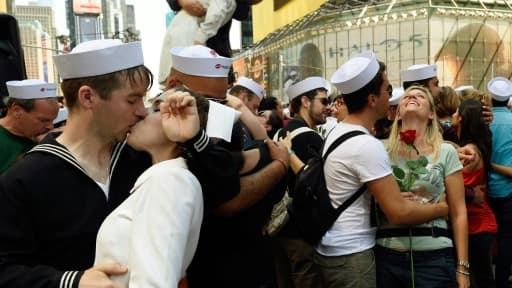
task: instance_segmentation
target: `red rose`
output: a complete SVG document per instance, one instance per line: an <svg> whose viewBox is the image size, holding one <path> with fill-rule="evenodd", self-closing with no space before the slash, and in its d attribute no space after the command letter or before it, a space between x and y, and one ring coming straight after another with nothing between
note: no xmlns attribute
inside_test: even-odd
<svg viewBox="0 0 512 288"><path fill-rule="evenodd" d="M407 130L403 132L400 132L400 140L409 145L413 145L414 141L416 138L416 130Z"/></svg>
<svg viewBox="0 0 512 288"><path fill-rule="evenodd" d="M400 132L400 140L402 141L411 147L415 150L418 155L419 153L419 152L415 146L414 144L414 140L415 140L417 136L416 134L416 130L405 130L407 131Z"/></svg>

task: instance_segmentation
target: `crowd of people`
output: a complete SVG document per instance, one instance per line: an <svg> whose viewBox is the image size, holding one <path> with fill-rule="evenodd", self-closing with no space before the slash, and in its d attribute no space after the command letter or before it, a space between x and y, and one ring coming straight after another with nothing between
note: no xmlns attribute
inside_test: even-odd
<svg viewBox="0 0 512 288"><path fill-rule="evenodd" d="M221 54L203 44L210 35L197 43L161 50L167 60L157 79L164 92L153 98L146 96L154 81L152 72L145 66L140 42L123 43L118 40L94 40L78 44L70 53L53 57L62 80L65 108L59 106L57 85L34 79L6 82L9 93L6 116L0 120L0 287L280 287L509 287L512 261L512 112L507 108L512 98L512 82L505 77L494 77L483 92L468 86L457 88L439 87L436 65L418 64L401 71L402 87L393 89L389 82L385 65L369 50L344 62L328 80L320 76L302 78L286 87L287 108L276 95L266 95L264 87L248 77L232 78L229 44ZM332 207L338 207L360 189L365 190L337 219L317 244L306 241L293 215L277 219L277 211L285 212L295 195L296 179L314 156L324 154L337 139L353 131L362 131L333 150L324 162L325 183ZM201 15L208 12L194 1L168 1L172 4ZM233 1L239 10L259 1ZM216 24L229 26L229 17ZM333 85L339 93L329 95ZM239 13L231 6L230 15Z"/></svg>

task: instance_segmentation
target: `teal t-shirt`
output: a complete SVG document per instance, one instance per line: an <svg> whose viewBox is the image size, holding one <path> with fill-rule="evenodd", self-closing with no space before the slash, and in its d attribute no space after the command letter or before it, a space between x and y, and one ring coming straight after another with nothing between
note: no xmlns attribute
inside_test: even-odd
<svg viewBox="0 0 512 288"><path fill-rule="evenodd" d="M433 163L432 155L427 156L429 163L426 168L429 171L425 174L421 174L419 179L415 181L415 185L421 186L421 196L425 201L431 203L437 203L446 190L445 185L445 178L450 175L458 171L462 170L462 166L459 160L458 155L455 149L452 145L446 143L442 143L439 157L435 163ZM445 248L453 246L451 239L444 237L418 236L412 237L412 249L418 251L424 251ZM376 243L381 246L398 250L409 250L410 246L409 237L391 237L389 238L381 238L377 239ZM447 228L447 221L443 218L439 218L426 223L413 227L432 227ZM379 215L379 229L405 227L403 226L393 225L389 223L384 215ZM405 159L401 159L395 163L391 165L396 165L408 172Z"/></svg>
<svg viewBox="0 0 512 288"><path fill-rule="evenodd" d="M494 163L505 166L512 167L512 112L505 107L493 107L494 118L492 124L489 126L492 133L492 149L491 162ZM507 197L512 195L512 178L506 176L498 173L491 170L490 172L488 193L489 197L496 198Z"/></svg>
<svg viewBox="0 0 512 288"><path fill-rule="evenodd" d="M0 126L0 174L6 171L13 163L16 160L33 147L36 143L30 139L14 135L4 128L5 127Z"/></svg>

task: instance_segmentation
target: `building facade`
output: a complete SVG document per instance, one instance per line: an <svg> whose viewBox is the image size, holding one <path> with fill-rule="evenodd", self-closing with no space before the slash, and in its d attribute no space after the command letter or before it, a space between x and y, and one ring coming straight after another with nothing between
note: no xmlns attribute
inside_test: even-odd
<svg viewBox="0 0 512 288"><path fill-rule="evenodd" d="M19 21L18 23L20 31L20 39L23 46L25 61L26 74L28 79L44 79L43 62L43 49L39 49L42 47L42 41L44 32L42 29L42 25L37 21ZM22 43L27 43L32 44L29 46L25 45Z"/></svg>
<svg viewBox="0 0 512 288"><path fill-rule="evenodd" d="M7 13L7 1L5 0L0 0L0 13Z"/></svg>
<svg viewBox="0 0 512 288"><path fill-rule="evenodd" d="M253 47L242 52L237 58L234 65L236 74L240 76L251 76L266 86L268 94L283 98L285 83L291 82L290 75L299 74L296 81L311 76L320 76L329 79L336 69L352 56L366 50L373 50L381 61L385 62L388 68L388 76L393 86L401 86L400 71L414 64L437 64L440 85L449 85L455 87L462 85L472 85L476 88L484 90L488 80L495 76L512 77L511 50L512 26L512 8L508 2L491 0L481 1L448 1L441 0L419 1L339 1L331 0L322 4L320 8L268 35Z"/></svg>
<svg viewBox="0 0 512 288"><path fill-rule="evenodd" d="M116 38L121 39L125 36L123 31L127 28L126 5L125 0L102 0L102 18L103 38Z"/></svg>
<svg viewBox="0 0 512 288"><path fill-rule="evenodd" d="M56 30L54 23L54 15L51 6L39 6L33 5L27 6L17 5L13 8L14 14L19 23L20 29L20 38L25 57L25 61L27 69L27 77L37 77L33 79L40 79L49 82L58 82L58 77L57 72L54 66L52 55L56 54L57 46ZM37 69L33 65L41 65Z"/></svg>
<svg viewBox="0 0 512 288"><path fill-rule="evenodd" d="M254 39L257 42L262 40L267 35L278 29L282 28L296 20L318 9L326 0L305 1L303 0L264 0L256 5L252 6L253 31Z"/></svg>

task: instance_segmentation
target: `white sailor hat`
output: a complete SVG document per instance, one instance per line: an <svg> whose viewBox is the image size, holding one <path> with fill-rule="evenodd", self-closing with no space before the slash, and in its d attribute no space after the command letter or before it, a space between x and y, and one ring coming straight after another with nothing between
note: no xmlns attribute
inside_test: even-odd
<svg viewBox="0 0 512 288"><path fill-rule="evenodd" d="M512 95L512 82L506 78L504 77L495 77L488 82L487 88L493 99L497 100L498 101L507 101Z"/></svg>
<svg viewBox="0 0 512 288"><path fill-rule="evenodd" d="M325 89L329 91L329 87L327 86L327 82L324 78L314 76L316 77L309 77L295 84L290 86L286 91L287 96L288 94L289 101L292 101L294 98L303 94L306 92L316 89L321 88Z"/></svg>
<svg viewBox="0 0 512 288"><path fill-rule="evenodd" d="M362 88L372 80L377 74L379 70L379 64L373 52L371 51L366 51L353 57L343 64L331 77L331 83L337 87L342 94L348 94L356 91Z"/></svg>
<svg viewBox="0 0 512 288"><path fill-rule="evenodd" d="M202 45L193 45L195 46L177 47L171 48L172 65L175 70L188 75L206 77L211 77L215 78L220 77L228 77L228 73L230 69L232 61L231 58L223 57L217 54L214 50Z"/></svg>
<svg viewBox="0 0 512 288"><path fill-rule="evenodd" d="M246 88L256 95L260 100L265 96L265 91L263 87L259 84L253 80L249 78L241 76L242 77L239 77L235 85L237 86L241 86Z"/></svg>
<svg viewBox="0 0 512 288"><path fill-rule="evenodd" d="M57 117L53 120L53 124L56 124L61 122L67 120L68 114L68 109L65 107L61 108L60 108L58 112Z"/></svg>
<svg viewBox="0 0 512 288"><path fill-rule="evenodd" d="M462 93L464 91L468 90L472 90L475 88L471 85L464 85L460 86L456 87L458 88L454 88L454 91L458 94Z"/></svg>
<svg viewBox="0 0 512 288"><path fill-rule="evenodd" d="M325 83L325 87L327 90L327 92L326 92L329 97L332 91L331 87L331 83L326 79L324 79Z"/></svg>
<svg viewBox="0 0 512 288"><path fill-rule="evenodd" d="M403 82L409 82L422 80L432 78L437 76L437 65L435 64L431 65L425 64L417 64L411 66L405 70L401 71L401 77Z"/></svg>
<svg viewBox="0 0 512 288"><path fill-rule="evenodd" d="M392 95L392 96L389 100L389 106L393 106L398 105L400 100L404 93L404 89L401 87L397 87L399 88L393 88Z"/></svg>
<svg viewBox="0 0 512 288"><path fill-rule="evenodd" d="M8 92L10 98L23 99L38 99L56 97L57 88L55 84L46 82L42 80L34 79L27 79L29 80L15 81L7 81L6 84Z"/></svg>
<svg viewBox="0 0 512 288"><path fill-rule="evenodd" d="M134 42L124 43L118 39L105 39L101 40L92 40L78 44L71 52L67 54L57 55L53 56L58 71L63 80L68 79L80 78L103 75L139 66L144 64L141 42Z"/></svg>

